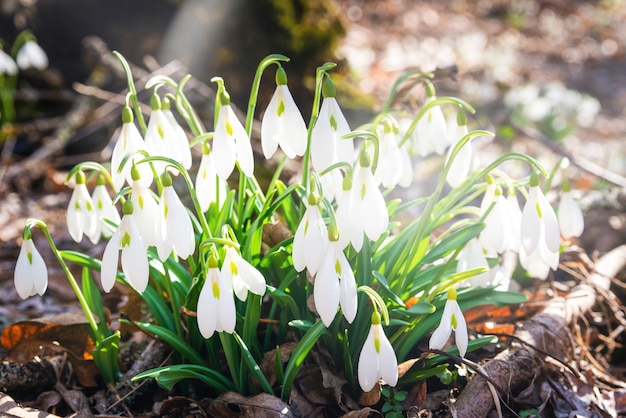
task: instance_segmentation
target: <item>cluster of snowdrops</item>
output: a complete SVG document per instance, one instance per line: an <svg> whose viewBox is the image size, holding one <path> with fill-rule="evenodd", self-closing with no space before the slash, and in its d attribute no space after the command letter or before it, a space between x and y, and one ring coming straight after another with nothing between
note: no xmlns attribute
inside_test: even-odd
<svg viewBox="0 0 626 418"><path fill-rule="evenodd" d="M389 99L373 121L352 130L340 109L331 75L333 62L317 67L312 117L307 125L288 88L284 55L270 55L258 65L246 114L240 119L221 78L214 78L217 87L213 131L207 131L183 92L188 76L179 81L157 75L144 87L152 92L148 123L141 113L133 77L123 57L117 54L128 75L129 91L110 164L79 163L66 178L74 188L67 212L67 226L74 241L108 239L101 260L76 251L58 250L43 221L28 219L15 272L15 287L22 298L46 292L47 266L33 244L33 230L41 228L69 279L88 318L96 348L92 354L106 381L118 380L117 357L120 335L104 321L97 276L105 293L121 282L142 296L154 319L133 324L170 344L176 353L171 364L141 373L136 379L154 378L167 389L186 378L200 379L217 390L236 390L244 394L265 391L288 399L294 378L313 347L320 343L334 359L351 392L378 390L379 384L398 385L448 371L448 357L433 353L443 349L461 356L493 341L490 336L469 338L462 310L486 303L504 304L522 301L524 296L507 290L511 278L500 265L504 252L515 252L528 275L544 278L558 266L561 239L582 233L582 215L564 180L557 213L545 198L540 179L551 176L537 161L523 154L508 153L483 167L472 150L472 139L492 133L468 130L466 115L475 112L469 104L454 97L436 97L431 74L416 71L405 74L392 88ZM441 178L432 193L407 202L392 197L395 187L408 188L420 169L415 158L431 155L443 162ZM252 121L261 117L261 146L264 157L278 163L266 188L258 184L251 141ZM425 102L414 114L391 107L400 86L408 82L425 86ZM276 67L276 90L263 112L256 113L257 95L263 71ZM286 185L280 172L289 158L301 161L301 178ZM527 177L513 180L500 167L508 160L526 166ZM263 375L259 363L273 350L275 374ZM398 376L398 364L431 350L402 375ZM404 223L395 219L409 208L417 208L422 215ZM286 341L296 342L285 360L279 346ZM80 286L67 263L83 267ZM454 330L456 346L448 344ZM526 199L522 210L517 195Z"/></svg>

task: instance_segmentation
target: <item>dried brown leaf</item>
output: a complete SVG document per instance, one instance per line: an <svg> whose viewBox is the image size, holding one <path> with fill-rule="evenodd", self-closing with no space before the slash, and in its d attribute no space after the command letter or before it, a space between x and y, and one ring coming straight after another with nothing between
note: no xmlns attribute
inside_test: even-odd
<svg viewBox="0 0 626 418"><path fill-rule="evenodd" d="M213 416L227 418L289 418L294 416L289 406L277 397L264 393L248 398L234 392L226 392L213 401L210 405L207 412Z"/></svg>
<svg viewBox="0 0 626 418"><path fill-rule="evenodd" d="M50 414L43 411L27 407L21 407L9 396L3 393L0 393L0 416L7 418L61 418L56 415Z"/></svg>

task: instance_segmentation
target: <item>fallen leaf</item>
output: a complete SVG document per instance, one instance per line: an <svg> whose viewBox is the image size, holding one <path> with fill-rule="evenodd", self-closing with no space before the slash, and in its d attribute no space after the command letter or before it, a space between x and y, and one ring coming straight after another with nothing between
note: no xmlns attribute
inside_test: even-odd
<svg viewBox="0 0 626 418"><path fill-rule="evenodd" d="M226 392L214 400L210 405L207 411L209 415L224 418L290 418L294 417L293 413L288 405L277 397L264 393L248 398L234 392Z"/></svg>
<svg viewBox="0 0 626 418"><path fill-rule="evenodd" d="M0 392L0 416L7 418L61 418L56 415L50 414L43 411L27 407L22 407L15 402L13 398L5 394Z"/></svg>

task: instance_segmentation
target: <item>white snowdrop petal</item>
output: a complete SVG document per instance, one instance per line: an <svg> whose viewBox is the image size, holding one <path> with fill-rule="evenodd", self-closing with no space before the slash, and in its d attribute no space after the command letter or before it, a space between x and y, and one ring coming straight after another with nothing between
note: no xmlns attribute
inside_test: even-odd
<svg viewBox="0 0 626 418"><path fill-rule="evenodd" d="M335 318L340 301L340 290L339 279L334 267L335 260L332 247L328 247L324 259L320 268L315 277L314 290L314 300L316 309L325 326L328 328Z"/></svg>
<svg viewBox="0 0 626 418"><path fill-rule="evenodd" d="M380 352L378 357L379 361L380 376L388 386L396 386L398 379L398 365L396 356L392 346L384 333L382 326L378 325L380 328Z"/></svg>
<svg viewBox="0 0 626 418"><path fill-rule="evenodd" d="M121 264L124 272L128 281L134 289L140 293L144 292L147 286L149 278L149 267L147 255L144 243L142 242L140 234L133 215L128 215L127 231L130 237L130 242L128 246L122 249Z"/></svg>
<svg viewBox="0 0 626 418"><path fill-rule="evenodd" d="M222 179L227 180L234 168L237 157L237 151L233 136L234 132L233 121L231 123L228 110L231 106L221 106L219 113L213 141L213 150L217 173Z"/></svg>
<svg viewBox="0 0 626 418"><path fill-rule="evenodd" d="M344 316L349 323L352 323L356 316L358 303L357 290L354 274L351 267L342 252L342 258L340 259L340 263L342 271L342 275L340 278L340 305Z"/></svg>
<svg viewBox="0 0 626 418"><path fill-rule="evenodd" d="M584 217L580 207L573 198L571 192L563 192L559 203L558 212L558 218L561 235L566 238L579 237L582 233L584 229Z"/></svg>
<svg viewBox="0 0 626 418"><path fill-rule="evenodd" d="M558 252L561 242L558 222L555 211L541 192L538 197L538 201L542 212L542 218L544 225L545 241L548 249L552 252Z"/></svg>
<svg viewBox="0 0 626 418"><path fill-rule="evenodd" d="M236 313L234 299L232 289L232 283L227 280L221 273L218 279L220 295L217 305L218 308L216 313L217 317L216 328L217 332L222 332L233 333L236 323Z"/></svg>
<svg viewBox="0 0 626 418"><path fill-rule="evenodd" d="M120 247L121 233L121 225L120 225L107 244L103 254L101 266L101 282L103 290L108 293L113 287L115 283L117 274Z"/></svg>
<svg viewBox="0 0 626 418"><path fill-rule="evenodd" d="M284 134L284 113L279 116L278 111L280 105L283 100L281 92L277 87L262 118L261 131L261 138L262 148L265 158L268 159L272 157L277 150L280 136Z"/></svg>
<svg viewBox="0 0 626 418"><path fill-rule="evenodd" d="M529 193L527 201L523 208L521 222L521 242L526 254L532 253L539 245L540 232L542 227L540 218L537 211L538 205L537 197L540 192L537 187L531 187Z"/></svg>
<svg viewBox="0 0 626 418"><path fill-rule="evenodd" d="M217 302L213 295L213 288L214 282L212 282L218 278L215 275L217 269L209 269L205 282L200 293L197 305L197 319L198 327L202 336L208 339L213 335L216 329L217 311Z"/></svg>
<svg viewBox="0 0 626 418"><path fill-rule="evenodd" d="M373 389L379 378L378 354L376 351L374 341L375 336L374 333L374 325L372 325L369 332L360 354L357 371L359 384L361 388L364 392L368 392Z"/></svg>
<svg viewBox="0 0 626 418"><path fill-rule="evenodd" d="M467 351L468 343L468 332L466 322L463 314L457 302L454 300L454 307L453 312L455 316L457 326L455 330L455 341L459 351L461 357L465 357Z"/></svg>

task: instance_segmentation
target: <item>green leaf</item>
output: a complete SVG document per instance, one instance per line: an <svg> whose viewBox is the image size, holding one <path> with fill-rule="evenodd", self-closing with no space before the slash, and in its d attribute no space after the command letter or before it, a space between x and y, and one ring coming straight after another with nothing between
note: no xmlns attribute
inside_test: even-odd
<svg viewBox="0 0 626 418"><path fill-rule="evenodd" d="M484 224L478 223L464 228L454 233L439 243L425 255L420 264L425 264L433 262L444 257L453 251L465 245L469 241L480 233L484 228Z"/></svg>
<svg viewBox="0 0 626 418"><path fill-rule="evenodd" d="M311 322L307 320L293 320L288 323L289 326L305 331L307 331L311 329L314 324Z"/></svg>
<svg viewBox="0 0 626 418"><path fill-rule="evenodd" d="M202 356L190 346L187 342L183 340L175 333L161 326L148 323L132 321L134 322L123 319L120 321L124 322L131 323L144 331L161 339L188 360L198 365L208 366Z"/></svg>
<svg viewBox="0 0 626 418"><path fill-rule="evenodd" d="M281 399L286 401L290 395L292 385L299 370L309 352L313 347L321 335L326 334L326 328L321 320L318 320L306 333L298 343L291 356L286 368L281 393Z"/></svg>
<svg viewBox="0 0 626 418"><path fill-rule="evenodd" d="M420 301L411 306L409 309L396 309L392 310L392 312L403 315L417 316L421 315L432 314L435 310L435 306L430 303L426 302Z"/></svg>
<svg viewBox="0 0 626 418"><path fill-rule="evenodd" d="M184 379L197 379L216 389L220 393L236 389L232 382L228 380L225 376L214 370L204 366L188 364L175 365L162 367L145 371L133 377L132 380L135 381L150 378L154 378L160 386L169 391L171 391L176 383Z"/></svg>
<svg viewBox="0 0 626 418"><path fill-rule="evenodd" d="M243 359L251 372L266 393L273 394L272 388L267 379L263 374L260 368L250 352L244 341L241 338L235 331L232 335L241 348L241 352Z"/></svg>
<svg viewBox="0 0 626 418"><path fill-rule="evenodd" d="M118 381L120 373L118 359L119 349L119 345L121 334L117 331L98 343L95 349L92 351L93 359L101 373L104 380L108 383L114 383Z"/></svg>
<svg viewBox="0 0 626 418"><path fill-rule="evenodd" d="M403 302L401 298L396 295L391 289L389 285L387 280L383 274L377 271L373 271L374 276L380 284L387 295L397 304L403 307L406 307L405 303Z"/></svg>

